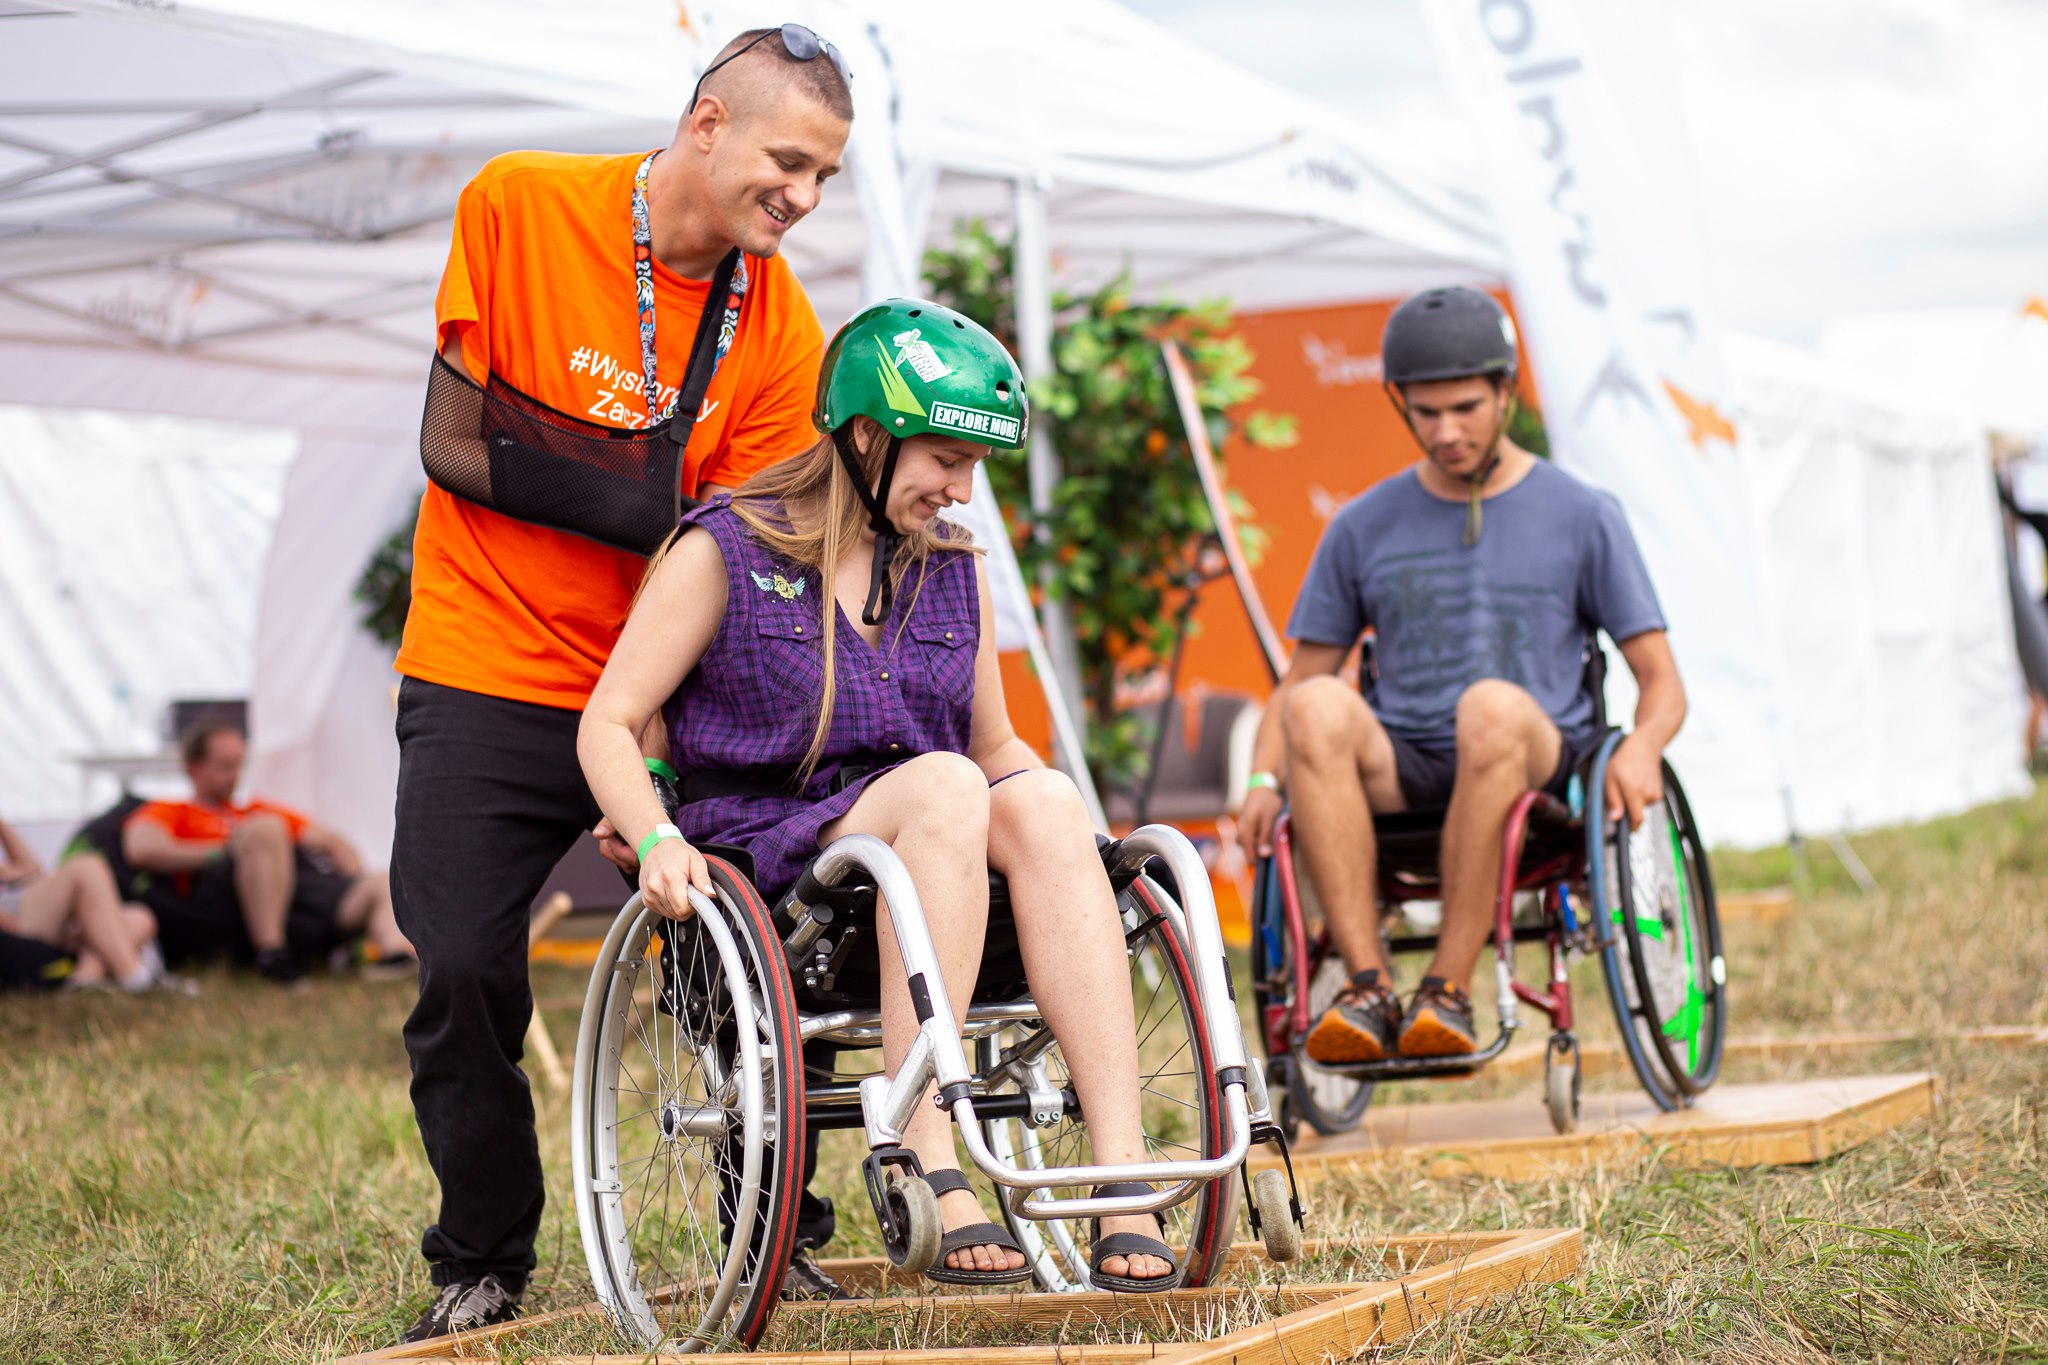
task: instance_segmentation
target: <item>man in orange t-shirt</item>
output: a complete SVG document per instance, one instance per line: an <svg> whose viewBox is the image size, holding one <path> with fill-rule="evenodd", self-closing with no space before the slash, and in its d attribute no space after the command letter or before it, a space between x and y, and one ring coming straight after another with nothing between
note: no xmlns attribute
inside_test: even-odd
<svg viewBox="0 0 2048 1365"><path fill-rule="evenodd" d="M387 878L364 870L359 854L344 836L318 825L299 812L259 800L235 803L246 754L246 739L234 722L212 717L198 722L181 736L180 749L194 796L185 802L151 801L132 811L121 827L121 860L131 868L170 881L166 894L149 893L166 959L177 962L224 953L253 962L261 975L282 985L301 981L300 961L365 935L377 949L380 962L411 964L412 948L396 928Z"/></svg>
<svg viewBox="0 0 2048 1365"><path fill-rule="evenodd" d="M420 999L405 1027L416 1116L443 1198L421 1245L441 1294L404 1340L416 1341L513 1317L531 1268L544 1195L531 1096L518 1064L533 1003L526 965L528 908L552 866L602 815L587 791L574 748L580 712L615 642L645 565L641 555L500 514L434 485L423 500L415 542L411 609L398 661L400 766L391 879L400 923L420 958ZM703 310L720 307L718 365L697 409L680 472L682 494L708 497L813 444L810 416L824 335L780 249L784 232L817 206L824 181L838 170L853 110L839 54L801 27L745 32L721 50L667 149L612 157L519 152L492 160L462 193L437 304L440 353L481 385L492 380L577 421L630 430L660 425L678 399ZM743 254L726 297L710 300L708 283L734 249Z"/></svg>

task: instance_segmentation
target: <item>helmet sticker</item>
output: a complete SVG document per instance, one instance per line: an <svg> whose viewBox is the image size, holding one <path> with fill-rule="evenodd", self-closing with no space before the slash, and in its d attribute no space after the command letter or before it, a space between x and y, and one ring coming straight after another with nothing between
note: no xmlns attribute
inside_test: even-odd
<svg viewBox="0 0 2048 1365"><path fill-rule="evenodd" d="M1018 442L1022 425L1016 417L943 402L934 402L929 419L933 427L941 428L995 444L1014 447Z"/></svg>
<svg viewBox="0 0 2048 1365"><path fill-rule="evenodd" d="M899 367L907 360L916 376L925 383L933 382L952 373L930 343L921 340L921 330L914 328L894 336L893 343L898 349L895 363Z"/></svg>
<svg viewBox="0 0 2048 1365"><path fill-rule="evenodd" d="M926 416L925 409L912 392L882 343L877 338L876 345L879 357L878 376L887 405L896 412L921 418Z"/></svg>
<svg viewBox="0 0 2048 1365"><path fill-rule="evenodd" d="M1517 347L1517 336L1513 322L1506 313L1502 312L1499 319L1502 337L1511 350Z"/></svg>

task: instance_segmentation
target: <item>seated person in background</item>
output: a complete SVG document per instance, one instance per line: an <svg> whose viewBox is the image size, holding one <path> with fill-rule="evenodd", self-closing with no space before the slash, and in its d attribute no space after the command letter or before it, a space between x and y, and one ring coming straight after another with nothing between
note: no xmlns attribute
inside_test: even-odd
<svg viewBox="0 0 2048 1365"><path fill-rule="evenodd" d="M955 1013L966 1010L984 946L990 867L1008 874L1023 962L1038 1006L1063 1047L1097 1164L1143 1161L1134 1017L1121 921L1079 792L1015 736L1004 706L986 581L977 554L936 513L971 496L973 471L995 441L1010 449L1024 443L1024 380L1002 345L980 327L936 304L894 299L860 313L832 340L823 360L813 421L828 437L691 514L651 568L580 723L581 763L610 827L640 851L639 884L650 908L681 921L692 916L688 888L712 889L698 841L745 847L771 905L827 843L860 832L890 843L915 881ZM960 1169L948 1115L923 1100L904 1133L938 1199L946 1234L929 1278L950 1283L1008 1283L1030 1278L1025 1256L1007 1230L988 1222ZM1097 1286L1144 1292L1172 1287L1178 1267L1152 1215L1102 1219L1090 1270ZM919 1028L888 913L878 915L885 1067L894 1075ZM670 825L647 780L640 737L657 711L665 718L686 804ZM1105 1195L1146 1189L1113 1181Z"/></svg>
<svg viewBox="0 0 2048 1365"><path fill-rule="evenodd" d="M166 975L156 944L157 922L146 907L123 903L108 861L94 854L72 856L47 873L14 828L0 821L0 932L9 938L0 951L0 986L66 983L74 986L113 985L130 992L159 988L184 989L188 984Z"/></svg>
<svg viewBox="0 0 2048 1365"><path fill-rule="evenodd" d="M1299 643L1260 727L1239 837L1248 855L1267 856L1285 790L1294 838L1351 981L1305 1040L1310 1059L1332 1063L1471 1054L1478 1047L1467 986L1492 925L1505 820L1517 799L1534 788L1562 795L1575 768L1601 741L1583 683L1583 655L1596 627L1614 638L1641 691L1632 731L1611 756L1605 780L1606 809L1635 823L1662 796L1661 755L1685 716L1685 700L1656 597L1619 503L1506 440L1517 360L1511 323L1492 299L1474 289L1450 288L1423 292L1395 309L1383 337L1384 377L1426 459L1369 489L1341 510L1319 543L1288 629ZM1372 813L1445 809L1442 857L1443 917L1436 955L1404 1012L1395 995L1379 937ZM1375 631L1373 703L1334 676L1366 630Z"/></svg>
<svg viewBox="0 0 2048 1365"><path fill-rule="evenodd" d="M157 899L165 956L175 962L222 953L252 961L265 978L286 986L302 979L300 963L364 934L378 951L380 963L402 968L413 963L411 946L395 926L387 877L365 872L358 854L345 838L286 808L261 801L234 803L246 752L246 738L232 721L212 717L193 724L181 738L181 752L194 795L190 802L147 802L128 816L121 833L122 855L135 870L172 878L175 897Z"/></svg>

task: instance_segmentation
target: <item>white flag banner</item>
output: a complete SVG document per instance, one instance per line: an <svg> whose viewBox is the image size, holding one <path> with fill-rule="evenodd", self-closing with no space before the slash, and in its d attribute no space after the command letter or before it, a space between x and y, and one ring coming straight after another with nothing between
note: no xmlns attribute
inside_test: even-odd
<svg viewBox="0 0 2048 1365"><path fill-rule="evenodd" d="M1620 497L1655 581L1691 705L1673 753L1708 839L1766 840L1784 835L1786 821L1775 732L1773 640L1751 546L1751 520L1733 429L1723 416L1723 358L1699 242L1698 210L1679 120L1675 69L1658 40L1659 7L1592 0L1425 0L1423 7L1445 75L1471 122L1510 262L1513 295L1533 361L1554 456L1563 467ZM1621 688L1615 720L1626 723L1632 689Z"/></svg>

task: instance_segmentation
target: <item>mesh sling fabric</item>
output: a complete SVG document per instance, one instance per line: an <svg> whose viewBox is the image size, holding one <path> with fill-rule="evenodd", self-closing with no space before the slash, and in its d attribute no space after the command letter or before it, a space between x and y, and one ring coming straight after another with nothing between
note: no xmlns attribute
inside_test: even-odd
<svg viewBox="0 0 2048 1365"><path fill-rule="evenodd" d="M491 375L483 387L437 353L432 364L421 431L421 459L429 480L451 494L517 520L577 534L633 553L651 554L677 526L684 503L681 493L682 458L716 363L716 341L722 313L710 302L726 296L738 258L736 250L723 260L713 278L672 417L645 430L622 430L560 412Z"/></svg>

